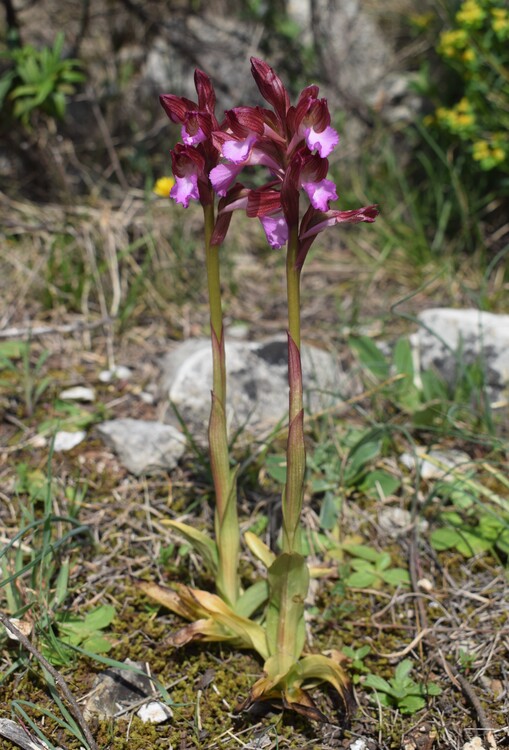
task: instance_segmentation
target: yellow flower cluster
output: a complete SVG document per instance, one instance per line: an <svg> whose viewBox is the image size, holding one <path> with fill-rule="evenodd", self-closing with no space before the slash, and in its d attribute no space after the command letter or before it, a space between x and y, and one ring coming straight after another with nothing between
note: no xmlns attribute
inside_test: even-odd
<svg viewBox="0 0 509 750"><path fill-rule="evenodd" d="M456 19L459 24L469 27L470 26L479 26L486 17L486 11L474 0L464 0L459 10L456 15Z"/></svg>
<svg viewBox="0 0 509 750"><path fill-rule="evenodd" d="M509 36L509 10L502 8L493 8L491 11L493 18L492 23L492 27L496 34L501 38L505 38Z"/></svg>
<svg viewBox="0 0 509 750"><path fill-rule="evenodd" d="M475 123L475 115L468 99L463 98L451 110L444 107L439 107L435 113L437 122L445 127L450 131L461 136L465 136Z"/></svg>
<svg viewBox="0 0 509 750"><path fill-rule="evenodd" d="M419 29L423 30L428 28L431 24L435 17L435 14L430 12L431 13L419 14L415 14L410 17L410 20L413 25Z"/></svg>
<svg viewBox="0 0 509 750"><path fill-rule="evenodd" d="M166 176L158 179L155 184L153 188L153 192L157 195L165 198L169 197L170 191L175 183L175 179L172 177Z"/></svg>
<svg viewBox="0 0 509 750"><path fill-rule="evenodd" d="M468 39L468 33L463 29L457 29L448 31L442 32L439 39L438 52L445 57L453 58L459 55L457 54L465 49Z"/></svg>
<svg viewBox="0 0 509 750"><path fill-rule="evenodd" d="M506 152L497 142L491 143L485 140L480 140L473 143L472 154L474 160L479 162L482 169L489 170L501 164L506 158Z"/></svg>

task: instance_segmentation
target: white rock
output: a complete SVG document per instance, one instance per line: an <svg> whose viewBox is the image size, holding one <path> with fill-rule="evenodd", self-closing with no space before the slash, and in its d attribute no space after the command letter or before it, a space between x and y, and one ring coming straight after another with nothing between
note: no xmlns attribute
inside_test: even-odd
<svg viewBox="0 0 509 750"><path fill-rule="evenodd" d="M88 402L93 402L95 399L95 393L94 389L90 387L81 386L77 386L65 390L60 393L58 398L65 400L72 400Z"/></svg>
<svg viewBox="0 0 509 750"><path fill-rule="evenodd" d="M132 376L132 370L125 366L121 365L117 365L109 370L105 370L100 372L98 377L101 382L106 383L112 382L114 380L129 380Z"/></svg>
<svg viewBox="0 0 509 750"><path fill-rule="evenodd" d="M484 369L486 384L491 397L497 399L507 395L506 389L509 385L509 315L500 315L469 309L434 308L421 312L418 317L421 324L418 334L418 355L422 370L436 368L448 382L453 383L457 380L463 366L479 362Z"/></svg>
<svg viewBox="0 0 509 750"><path fill-rule="evenodd" d="M400 459L401 463L411 470L415 470L419 469L420 477L425 480L438 479L448 479L451 475L451 469L458 469L466 468L471 465L472 461L468 454L459 450L429 450L417 448L414 454L406 453L401 454Z"/></svg>
<svg viewBox="0 0 509 750"><path fill-rule="evenodd" d="M468 741L462 746L462 750L484 750L484 745L480 737L475 737Z"/></svg>
<svg viewBox="0 0 509 750"><path fill-rule="evenodd" d="M288 398L287 339L275 338L264 342L229 340L225 344L228 379L227 419L233 429L241 428L258 434L272 428L280 421L284 424L287 420ZM210 391L212 380L212 362L210 342L205 339L189 339L176 347L163 359L162 391L168 394L170 402L174 404L190 429L198 435L203 434L208 422L210 407ZM304 345L302 349L302 363L304 383L304 401L307 411L314 413L339 405L354 393L356 385L351 377L343 372L334 356L318 348Z"/></svg>
<svg viewBox="0 0 509 750"><path fill-rule="evenodd" d="M174 469L184 452L186 442L184 436L175 427L157 422L132 419L127 418L107 421L97 426L97 430L105 441L118 455L121 462L131 473L138 475L143 473L149 474L159 470L169 470Z"/></svg>
<svg viewBox="0 0 509 750"><path fill-rule="evenodd" d="M406 509L398 507L387 506L380 509L378 513L378 524L382 530L389 536L395 538L403 535L407 535L412 526L412 517L410 512ZM425 532L429 526L425 519L419 519L417 523L420 531Z"/></svg>
<svg viewBox="0 0 509 750"><path fill-rule="evenodd" d="M348 750L368 750L368 745L365 739L361 737L361 738L356 739L353 743L348 746Z"/></svg>
<svg viewBox="0 0 509 750"><path fill-rule="evenodd" d="M67 451L71 450L82 442L86 436L86 432L82 431L71 432L63 431L58 431L55 436L53 447L54 451Z"/></svg>
<svg viewBox="0 0 509 750"><path fill-rule="evenodd" d="M166 721L173 716L171 709L164 704L158 701L152 701L141 706L137 713L138 717L145 723L151 723L158 724Z"/></svg>

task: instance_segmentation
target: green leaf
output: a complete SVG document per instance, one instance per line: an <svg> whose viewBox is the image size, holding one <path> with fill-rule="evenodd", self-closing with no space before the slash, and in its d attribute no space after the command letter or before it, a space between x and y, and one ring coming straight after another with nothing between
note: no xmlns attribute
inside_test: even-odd
<svg viewBox="0 0 509 750"><path fill-rule="evenodd" d="M398 683L404 683L408 677L413 668L413 662L409 659L405 659L396 666L394 677L393 684Z"/></svg>
<svg viewBox="0 0 509 750"><path fill-rule="evenodd" d="M411 714L415 713L425 707L426 703L425 699L414 695L408 695L401 699L398 703L398 707L401 712L405 714Z"/></svg>
<svg viewBox="0 0 509 750"><path fill-rule="evenodd" d="M382 554L373 548L366 545L350 544L345 544L343 547L344 551L351 555L355 557L375 563L379 560Z"/></svg>
<svg viewBox="0 0 509 750"><path fill-rule="evenodd" d="M304 558L296 553L282 553L275 561L268 570L268 577L270 593L266 619L266 634L269 653L276 657L278 673L285 674L301 655L305 640L304 602L308 592L309 582L309 572Z"/></svg>
<svg viewBox="0 0 509 750"><path fill-rule="evenodd" d="M390 366L385 356L371 339L365 336L359 337L349 337L349 346L354 350L362 366L373 374L377 379L384 380L388 378L390 374Z"/></svg>
<svg viewBox="0 0 509 750"><path fill-rule="evenodd" d="M365 679L364 684L365 686L370 687L380 692L385 693L391 693L392 689L389 683L384 679L374 674L368 674Z"/></svg>
<svg viewBox="0 0 509 750"><path fill-rule="evenodd" d="M9 71L0 78L0 106L3 104L4 100L11 88L12 84L15 79L16 75L14 71ZM9 341L5 343L10 343Z"/></svg>
<svg viewBox="0 0 509 750"><path fill-rule="evenodd" d="M257 535L250 531L249 531L244 534L244 539L251 553L268 569L274 562L277 556L270 549Z"/></svg>
<svg viewBox="0 0 509 750"><path fill-rule="evenodd" d="M399 487L401 483L399 479L386 471L379 469L374 469L368 473L359 486L360 491L377 497L381 494L384 498L394 494Z"/></svg>
<svg viewBox="0 0 509 750"><path fill-rule="evenodd" d="M391 562L391 558L389 553L383 551L376 562L376 568L377 572L383 571L390 567Z"/></svg>
<svg viewBox="0 0 509 750"><path fill-rule="evenodd" d="M115 617L115 608L111 605L102 605L86 615L84 621L87 628L90 632L103 629L109 626Z"/></svg>
<svg viewBox="0 0 509 750"><path fill-rule="evenodd" d="M412 349L408 338L399 338L394 349L393 358L394 368L397 374L404 374L411 380L414 378L414 367L413 362Z"/></svg>
<svg viewBox="0 0 509 750"><path fill-rule="evenodd" d="M264 580L258 580L245 591L239 598L235 606L235 611L237 614L247 618L251 617L268 599L269 591L268 581Z"/></svg>
<svg viewBox="0 0 509 750"><path fill-rule="evenodd" d="M384 581L385 582L392 586L409 585L410 581L410 578L408 570L401 568L392 568L385 571L381 574Z"/></svg>
<svg viewBox="0 0 509 750"><path fill-rule="evenodd" d="M351 574L345 579L345 584L354 588L371 588L377 583L378 577L372 570L358 571Z"/></svg>
<svg viewBox="0 0 509 750"><path fill-rule="evenodd" d="M332 492L327 491L321 503L319 520L321 529L332 530L338 522L342 501L341 497Z"/></svg>
<svg viewBox="0 0 509 750"><path fill-rule="evenodd" d="M94 654L106 653L112 649L112 642L105 637L98 634L94 634L84 640L81 644L82 648Z"/></svg>
<svg viewBox="0 0 509 750"><path fill-rule="evenodd" d="M187 540L198 553L206 565L208 569L213 575L217 575L218 565L218 555L216 543L205 534L199 530L189 525L175 521L166 521L165 524L176 531Z"/></svg>
<svg viewBox="0 0 509 750"><path fill-rule="evenodd" d="M381 450L381 440L364 442L362 438L351 450L348 456L344 477L344 482L347 487L355 485L363 476L366 473L368 464L376 458L377 458Z"/></svg>
<svg viewBox="0 0 509 750"><path fill-rule="evenodd" d="M52 102L55 112L56 117L59 119L63 119L65 115L66 103L66 99L64 93L57 91L52 96Z"/></svg>
<svg viewBox="0 0 509 750"><path fill-rule="evenodd" d="M271 455L266 456L265 465L266 471L270 477L280 484L285 484L287 471L286 464L286 456L282 455Z"/></svg>

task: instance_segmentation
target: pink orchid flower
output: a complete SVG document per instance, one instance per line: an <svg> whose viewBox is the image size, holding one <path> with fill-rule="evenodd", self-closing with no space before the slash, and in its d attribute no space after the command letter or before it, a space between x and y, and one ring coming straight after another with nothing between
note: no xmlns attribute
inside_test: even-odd
<svg viewBox="0 0 509 750"><path fill-rule="evenodd" d="M327 178L329 166L327 158L339 142L339 136L332 126L327 100L318 97L319 89L314 85L308 86L301 92L296 106L292 106L285 86L272 68L262 60L251 58L252 74L262 95L273 109L258 107L238 107L227 112L222 127L212 133L212 141L224 160L212 169L209 175L213 188L222 199L219 203L219 222L213 241L222 242L222 229L229 224L228 214L235 210L244 209L248 215L259 218L270 246L277 249L286 244L292 227L299 226L299 203L301 190L307 195L310 205L299 228L300 257L303 261L316 235L328 226L342 222L373 221L378 211L374 206L347 212L330 211L330 203L339 197L333 181ZM263 166L269 169L269 181L261 188L250 190L235 183L243 169L251 166Z"/></svg>

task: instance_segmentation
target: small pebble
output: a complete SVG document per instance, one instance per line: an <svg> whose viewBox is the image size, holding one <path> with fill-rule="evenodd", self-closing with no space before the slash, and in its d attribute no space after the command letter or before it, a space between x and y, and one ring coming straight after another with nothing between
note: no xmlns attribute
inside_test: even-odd
<svg viewBox="0 0 509 750"><path fill-rule="evenodd" d="M145 723L151 723L158 724L168 720L168 719L172 718L172 713L169 707L158 701L152 701L140 707L137 713L138 717Z"/></svg>
<svg viewBox="0 0 509 750"><path fill-rule="evenodd" d="M64 431L60 431L56 433L53 445L54 451L67 451L71 450L82 442L86 436L85 431L68 432Z"/></svg>
<svg viewBox="0 0 509 750"><path fill-rule="evenodd" d="M417 584L418 588L427 593L429 593L433 591L433 585L431 581L426 578L422 578L417 581Z"/></svg>
<svg viewBox="0 0 509 750"><path fill-rule="evenodd" d="M122 365L118 365L108 370L101 371L99 374L99 380L104 383L108 383L114 380L129 380L132 375L132 370L127 367Z"/></svg>
<svg viewBox="0 0 509 750"><path fill-rule="evenodd" d="M95 399L95 392L93 388L82 386L76 386L63 391L59 394L59 398L66 400L73 400L87 402L93 402Z"/></svg>

